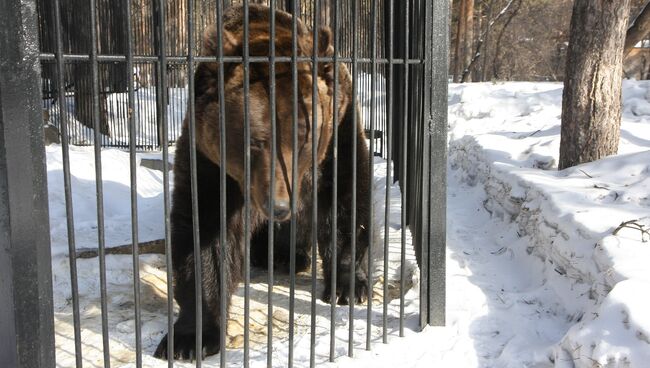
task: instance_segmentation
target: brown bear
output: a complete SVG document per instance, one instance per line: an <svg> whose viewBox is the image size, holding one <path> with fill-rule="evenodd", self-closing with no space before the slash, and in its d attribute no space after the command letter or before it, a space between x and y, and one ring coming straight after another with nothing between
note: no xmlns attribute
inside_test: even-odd
<svg viewBox="0 0 650 368"><path fill-rule="evenodd" d="M271 129L268 63L250 63L249 113L251 146L250 198L251 260L265 258L268 221L271 217L277 224L275 235L277 261L286 263L289 258L290 198L292 190L296 192L297 250L297 272L309 265L313 179L318 181L318 245L326 283L323 299L328 302L348 303L351 266L355 266L354 296L357 302L363 302L368 296L367 272L361 261L367 253L370 191L369 154L362 126L358 118L355 136L353 115L356 108L352 101L351 77L345 65L339 64L337 100L338 121L333 121L333 91L334 85L333 62L318 63L317 127L313 128L312 95L312 62L298 62L298 147L296 188L292 188L293 157L292 142L293 88L291 63L276 62L276 133L277 157L271 155ZM217 63L203 62L198 64L195 74L196 157L199 231L202 267L202 357L219 352L220 344L220 298L226 298L226 307L243 276L245 179L244 160L244 71L242 63L224 63L226 136L227 245L225 259L225 295L220 294L220 191L219 67ZM162 339L154 355L160 358L195 359L195 297L189 126L186 117L176 148L171 217L171 242L175 298L180 308L174 327L174 352L168 352L167 335ZM249 8L249 52L251 56L269 56L269 7L252 4ZM241 56L243 52L243 7L233 6L224 12L223 50L225 56ZM337 287L334 296L330 289L331 271L331 230L334 176L332 136L334 124L338 124L337 205ZM292 15L276 10L276 56L292 56ZM297 35L299 56L311 56L313 52L312 33L298 20ZM213 26L206 31L201 55L217 56L217 29ZM322 57L332 57L331 32L323 27L319 32L318 54ZM357 154L357 196L355 240L352 239L352 214L353 172L352 157ZM317 133L318 178L312 178L312 138ZM271 160L275 160L274 209L269 209ZM354 260L351 256L352 246L357 252ZM356 139L356 153L352 150Z"/></svg>

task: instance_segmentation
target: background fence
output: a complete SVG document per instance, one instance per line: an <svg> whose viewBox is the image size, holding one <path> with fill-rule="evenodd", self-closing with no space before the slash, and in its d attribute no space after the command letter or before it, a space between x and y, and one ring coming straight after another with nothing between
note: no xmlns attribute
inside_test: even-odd
<svg viewBox="0 0 650 368"><path fill-rule="evenodd" d="M187 9L193 9L195 22L191 24L196 34L215 21L217 3L213 1L183 1L133 0L129 10L122 1L97 0L95 32L88 31L92 26L90 2L79 0L3 0L0 4L0 20L6 25L0 43L0 85L0 244L6 257L0 257L0 339L0 362L4 366L52 366L54 362L54 334L52 323L51 273L42 126L43 120L55 126L67 125L70 144L88 145L93 143L98 126L101 145L137 149L165 149L161 111L166 111L170 142L178 136L185 109L189 46L196 52L199 45L187 45ZM445 200L448 22L448 0L425 1L364 0L357 2L320 1L321 24L332 24L332 13L338 14L339 53L345 63L357 63L359 100L370 99L372 79L375 70L375 121L370 121L371 111L362 111L362 120L378 141L378 153L392 162L402 190L403 225L410 224L420 268L420 325L444 323ZM292 9L297 6L301 17L311 24L314 1L278 2L278 8ZM167 88L160 90L159 71L164 71ZM160 5L164 4L165 22L157 23ZM160 61L161 48L166 50L167 60L163 65ZM377 41L377 54L371 54L373 40ZM370 17L371 4L380 10ZM359 46L357 55L352 54L354 42ZM164 31L165 45L157 37ZM74 257L71 251L71 273L74 268ZM126 66L132 62L133 76ZM93 49L93 33L98 37ZM134 232L137 240L137 219Z"/></svg>
<svg viewBox="0 0 650 368"><path fill-rule="evenodd" d="M71 144L92 145L93 138L92 90L90 60L82 55L90 54L91 41L89 31L89 2L85 0L60 0L63 48L65 53L79 56L65 66L65 91L69 105L67 109L75 120L69 130ZM157 36L159 7L158 0L136 0L131 2L131 24L133 45L136 106L140 107L136 123L143 133L139 135L136 145L139 150L160 149L162 129L157 123L155 102L156 71L159 66ZM167 108L170 112L169 142L173 143L179 135L184 113L184 98L187 94L187 62L188 44L186 23L188 0L170 0L164 2L165 26L165 50L170 59L165 71L167 75ZM386 25L384 12L376 14L374 32L371 14L372 0L360 0L357 12L358 17L356 30L352 30L353 1L338 2L321 1L319 24L332 27L333 4L339 7L338 33L341 57L351 58L354 38L359 41L358 57L370 59L372 38L378 41L377 57L386 58ZM126 60L99 62L100 96L100 123L103 147L128 147L127 127L128 121ZM38 0L39 32L42 53L47 56L42 66L43 103L45 109L50 110L51 123L58 127L57 87L54 81L56 67L54 57L56 42L54 28L54 2L50 0ZM127 46L125 6L121 1L97 0L97 13L98 53L108 55L125 55ZM194 19L193 32L200 36L207 26L215 23L217 0L193 0ZM360 64L360 99L370 100L370 64ZM299 0L300 18L308 25L313 24L314 0ZM376 121L378 155L384 155L385 114L377 114ZM293 8L292 1L276 1L276 8L284 10ZM195 42L191 46L195 54L199 53L202 37L195 37ZM370 128L369 111L363 109L362 114L366 128ZM383 82L386 71L386 65L381 65L378 71ZM223 0L225 7L242 1ZM379 9L385 9L384 0L376 0ZM377 86L385 91L385 84L381 83ZM267 5L269 1L255 1Z"/></svg>

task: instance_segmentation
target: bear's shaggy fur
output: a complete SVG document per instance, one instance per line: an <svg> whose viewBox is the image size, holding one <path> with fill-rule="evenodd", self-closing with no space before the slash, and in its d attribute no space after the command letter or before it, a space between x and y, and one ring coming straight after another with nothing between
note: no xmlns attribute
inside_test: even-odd
<svg viewBox="0 0 650 368"><path fill-rule="evenodd" d="M268 218L275 218L275 260L286 265L289 259L290 212L288 207L292 190L296 191L297 251L297 272L308 266L311 246L312 176L312 136L317 133L318 183L318 242L325 280L324 301L345 304L349 302L351 265L355 264L355 300L362 303L368 296L367 272L361 261L367 254L370 192L369 165L370 159L362 125L358 121L354 135L353 115L357 107L352 102L351 78L345 65L339 64L337 100L338 121L333 121L333 63L318 63L317 128L312 127L312 62L298 62L298 143L296 188L290 187L293 168L292 143L292 81L291 64L279 62L276 66L277 157L271 155L271 128L268 63L250 63L250 134L251 138L250 215L252 262L265 265L267 244ZM202 356L218 353L220 345L220 301L223 296L228 307L233 293L242 279L244 255L244 209L246 185L244 163L244 71L241 63L224 63L226 140L226 214L225 295L220 294L220 172L223 168L220 157L219 100L219 65L206 62L198 65L194 76L195 88L196 143L198 223L202 266ZM192 197L189 126L187 117L176 149L171 218L174 296L181 310L174 326L174 352L167 352L167 335L162 339L155 353L158 358L195 359L195 276L192 216ZM249 8L249 51L251 56L269 56L269 8L252 4ZM223 51L226 56L242 56L243 7L230 7L224 15ZM337 223L336 245L337 259L337 289L333 294L330 288L331 272L331 229L334 176L332 137L334 124L338 124ZM292 56L292 15L276 10L276 56ZM313 35L298 21L298 52L300 56L312 56ZM205 33L202 55L217 56L217 29L211 26ZM357 154L357 195L355 240L352 240L352 212L353 174L352 157ZM320 29L318 55L326 57L333 56L330 30ZM271 162L275 158L274 209L269 208ZM352 246L356 247L356 259L351 259ZM358 150L353 152L355 139Z"/></svg>

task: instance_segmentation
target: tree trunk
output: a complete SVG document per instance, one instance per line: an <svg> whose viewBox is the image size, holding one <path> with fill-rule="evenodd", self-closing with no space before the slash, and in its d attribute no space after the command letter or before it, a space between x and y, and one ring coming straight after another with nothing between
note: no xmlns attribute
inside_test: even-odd
<svg viewBox="0 0 650 368"><path fill-rule="evenodd" d="M67 34L70 44L69 52L80 54L89 54L92 42L90 30L90 7L85 0L68 0L65 4L70 11L71 18L65 24L64 29ZM72 71L72 79L74 87L75 118L82 124L90 128L94 128L93 99L92 79L91 66L89 62L79 62L71 65ZM99 122L100 132L105 135L110 135L106 117L106 100L100 96L100 120ZM72 143L80 143L73 139ZM81 16L74 17L74 13Z"/></svg>
<svg viewBox="0 0 650 368"><path fill-rule="evenodd" d="M121 1L109 0L100 0L98 3L98 10L97 19L99 23L98 27L99 35L99 53L111 55L125 55L126 51L126 35L124 31L125 25L123 20L125 17L125 10ZM112 93L126 92L127 88L127 76L126 63L121 62L119 63L100 63L100 77L102 90L106 89Z"/></svg>
<svg viewBox="0 0 650 368"><path fill-rule="evenodd" d="M489 57L489 51L488 47L490 39L491 27L490 22L492 21L493 13L494 0L491 0L488 6L487 17L486 28L484 32L485 34L484 41L485 45L482 57L482 65L480 69L480 81L485 81L486 79L487 61Z"/></svg>
<svg viewBox="0 0 650 368"><path fill-rule="evenodd" d="M583 163L593 161L617 152L620 135L623 50L629 13L630 0L576 0L574 4L571 26L563 101L561 139L559 168L562 169Z"/></svg>
<svg viewBox="0 0 650 368"><path fill-rule="evenodd" d="M474 0L464 0L465 2L464 12L465 24L465 31L463 41L463 46L462 69L463 71L470 65L473 55L474 28L474 24L473 20L474 16ZM471 74L468 74L462 82L472 82Z"/></svg>
<svg viewBox="0 0 650 368"><path fill-rule="evenodd" d="M628 55L637 43L643 40L650 32L650 2L645 5L645 7L641 12L635 19L633 23L628 30L626 36L624 51L624 56Z"/></svg>
<svg viewBox="0 0 650 368"><path fill-rule="evenodd" d="M459 7L456 36L454 47L454 82L456 83L460 82L461 77L463 69L463 60L462 54L463 50L466 27L466 19L464 15L465 13L466 0L458 0Z"/></svg>

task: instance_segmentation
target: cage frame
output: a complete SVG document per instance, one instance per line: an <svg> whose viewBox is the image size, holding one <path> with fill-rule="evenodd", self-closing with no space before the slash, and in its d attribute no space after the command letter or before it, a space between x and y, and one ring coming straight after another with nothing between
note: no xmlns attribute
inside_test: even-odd
<svg viewBox="0 0 650 368"><path fill-rule="evenodd" d="M156 87L164 91L166 81L163 70L169 62L188 61L190 76L195 62L204 61L253 63L258 62L292 62L294 67L298 61L323 62L351 62L354 68L358 62L371 62L374 76L378 64L403 65L408 74L409 65L422 65L422 72L416 74L416 107L402 105L393 112L407 120L416 116L409 137L402 131L402 139L419 141L420 152L402 152L401 161L409 154L419 156L414 183L407 183L401 188L416 197L405 199L412 212L401 219L416 229L415 246L420 266L420 327L445 324L446 171L449 16L449 4L447 0L416 1L424 7L404 12L407 31L409 16L417 15L417 21L423 31L422 42L423 57L411 61L406 41L406 54L399 58L392 54L385 58L359 58L356 54L349 58L300 57L295 53L289 58L274 56L258 58L249 56L205 58L194 55L190 48L186 57L173 57L160 52L154 57L134 55L131 46L123 56L99 55L95 42L90 54L76 55L63 52L60 14L56 16L57 49L55 53L44 53L39 49L36 0L3 0L0 4L0 21L7 25L0 39L0 49L8 51L0 54L0 175L0 241L4 255L0 259L0 321L4 321L0 330L0 362L9 366L32 367L54 367L55 361L51 263L45 158L42 127L40 63L53 60L57 66L58 86L64 85L63 68L68 61L85 60L92 66L93 90L93 115L99 116L98 63L102 61L124 61L130 71L135 60L157 62L156 72L160 80ZM132 130L129 143L131 178L134 274L138 274L137 209L135 166L136 141ZM169 197L167 161L168 149L167 134L159 144L163 152L165 180L165 238L169 240ZM136 296L136 366L143 365L138 314L139 280L134 279L134 292ZM166 94L159 93L156 102L162 132L167 129L164 110ZM74 236L73 226L69 231L71 272L73 283L76 278ZM80 343L78 302L73 291L75 342ZM97 169L98 221L102 221L101 169ZM133 73L127 73L129 105L133 109L134 93ZM105 269L103 235L99 229L98 237L100 269ZM73 222L69 177L65 184L68 209L67 221ZM96 118L94 142L97 161L101 149L98 120ZM406 92L412 85L406 73L406 82L393 84L387 88L403 88ZM387 0L391 6L384 9L390 16L390 25L401 22L393 19L394 1ZM300 14L300 2L287 0L285 6ZM189 107L192 121L193 78L189 78L190 88ZM62 132L64 155L69 143L65 127ZM217 0L217 20L224 10L224 2ZM106 335L104 341L104 361L110 360ZM159 7L157 14L164 25L164 7ZM314 365L314 343L312 339L310 366ZM158 41L164 45L164 32L157 31ZM349 356L354 354L353 339L349 339ZM247 334L244 365L248 364ZM173 331L173 316L168 319L169 330ZM58 94L59 103L63 106L65 94ZM376 130L370 127L370 146ZM64 157L64 165L69 176L69 163ZM81 354L77 352L77 365L81 367ZM188 27L188 38L193 39L192 27ZM192 24L192 12L188 11L187 21ZM132 44L129 30L127 26L127 43ZM365 347L371 349L370 332ZM387 341L384 317L383 342ZM225 366L225 354L221 354L221 366ZM274 306L269 296L269 314ZM225 332L222 332L222 353L224 348ZM393 47L393 36L385 42ZM288 364L292 365L292 344ZM270 348L273 342L271 332L268 341ZM104 300L106 279L102 280L104 296ZM197 348L202 345L198 333ZM171 253L168 240L167 257ZM273 272L269 272L271 288ZM169 309L173 304L170 292ZM250 275L245 276L247 288ZM246 169L250 176L250 161ZM195 236L195 251L199 241ZM273 263L271 251L268 262ZM267 364L272 365L270 353ZM195 216L197 203L193 203ZM220 77L223 88L223 72Z"/></svg>

